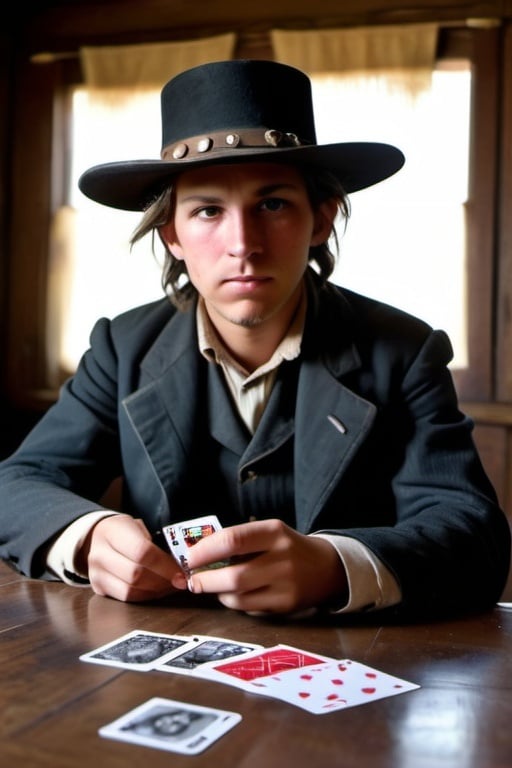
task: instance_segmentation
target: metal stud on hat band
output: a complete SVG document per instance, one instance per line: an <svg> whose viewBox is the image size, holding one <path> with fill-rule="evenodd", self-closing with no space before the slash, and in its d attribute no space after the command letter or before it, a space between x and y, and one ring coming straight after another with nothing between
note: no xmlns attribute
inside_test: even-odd
<svg viewBox="0 0 512 768"><path fill-rule="evenodd" d="M162 160L177 160L202 156L213 151L241 148L278 148L298 146L305 146L307 142L302 141L293 133L289 133L273 129L244 129L227 132L217 132L204 136L191 137L163 149L161 156Z"/></svg>

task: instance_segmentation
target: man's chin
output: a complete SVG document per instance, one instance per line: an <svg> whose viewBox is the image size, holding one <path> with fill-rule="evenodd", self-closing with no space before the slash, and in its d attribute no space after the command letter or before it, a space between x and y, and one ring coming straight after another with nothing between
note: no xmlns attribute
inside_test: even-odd
<svg viewBox="0 0 512 768"><path fill-rule="evenodd" d="M262 323L264 319L260 314L256 316L249 316L243 317L238 320L231 321L235 324L245 328L253 328L258 327Z"/></svg>
<svg viewBox="0 0 512 768"><path fill-rule="evenodd" d="M222 314L225 320L236 326L247 328L251 328L258 327L266 319L267 314L254 308L251 309L247 307L245 308L241 308L228 310Z"/></svg>

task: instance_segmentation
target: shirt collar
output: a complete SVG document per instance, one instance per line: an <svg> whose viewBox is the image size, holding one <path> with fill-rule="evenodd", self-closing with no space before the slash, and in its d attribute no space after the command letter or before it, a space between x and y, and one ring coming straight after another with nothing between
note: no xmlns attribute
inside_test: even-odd
<svg viewBox="0 0 512 768"><path fill-rule="evenodd" d="M247 382L252 381L278 367L283 360L293 360L300 354L307 304L307 292L303 286L301 299L293 316L287 332L268 361L264 363L257 369L251 373L245 370L231 355L219 337L208 315L203 297L199 297L196 312L198 343L201 354L209 361L222 365L232 366L247 377Z"/></svg>

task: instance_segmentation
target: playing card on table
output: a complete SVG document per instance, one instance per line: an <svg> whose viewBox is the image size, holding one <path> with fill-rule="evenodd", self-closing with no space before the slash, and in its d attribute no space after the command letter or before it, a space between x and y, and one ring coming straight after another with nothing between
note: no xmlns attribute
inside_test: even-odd
<svg viewBox="0 0 512 768"><path fill-rule="evenodd" d="M139 630L133 630L125 635L89 652L83 654L78 658L82 661L130 669L146 671L152 669L163 660L189 646L194 644L193 638L189 636L171 635Z"/></svg>
<svg viewBox="0 0 512 768"><path fill-rule="evenodd" d="M315 714L326 713L366 703L419 688L419 686L354 661L346 660L333 661L287 670L252 680L248 690L288 702Z"/></svg>
<svg viewBox="0 0 512 768"><path fill-rule="evenodd" d="M215 741L241 721L241 715L233 712L195 705L173 700L156 697L151 699L109 724L99 729L99 734L104 737L156 748L183 754L197 754L203 751Z"/></svg>
<svg viewBox="0 0 512 768"><path fill-rule="evenodd" d="M256 679L280 673L286 670L300 669L307 668L311 665L335 660L331 658L307 652L284 644L280 644L275 646L251 653L227 662L216 662L205 665L198 671L199 676L225 683L253 692L259 692L250 684Z"/></svg>
<svg viewBox="0 0 512 768"><path fill-rule="evenodd" d="M218 519L214 514L180 522L163 527L163 533L170 550L178 564L187 575L190 573L187 556L188 556L188 550L201 539L217 531L223 529ZM226 562L213 563L209 567L219 567L229 564Z"/></svg>
<svg viewBox="0 0 512 768"><path fill-rule="evenodd" d="M239 657L255 651L261 649L261 645L250 643L243 643L228 639L209 636L196 636L193 643L188 645L180 652L165 660L158 666L159 671L176 672L182 674L197 675L205 664L210 664L235 657Z"/></svg>

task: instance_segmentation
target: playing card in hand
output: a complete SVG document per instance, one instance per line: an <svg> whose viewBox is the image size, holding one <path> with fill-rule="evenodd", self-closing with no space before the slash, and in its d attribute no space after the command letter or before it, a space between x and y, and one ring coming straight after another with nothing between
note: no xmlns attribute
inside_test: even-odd
<svg viewBox="0 0 512 768"><path fill-rule="evenodd" d="M190 569L188 565L188 552L191 547L204 537L208 536L217 531L223 529L218 519L214 514L206 516L176 523L163 527L163 533L169 548L177 563L187 576L190 575ZM221 567L229 563L223 561L207 566L210 568L217 567Z"/></svg>

